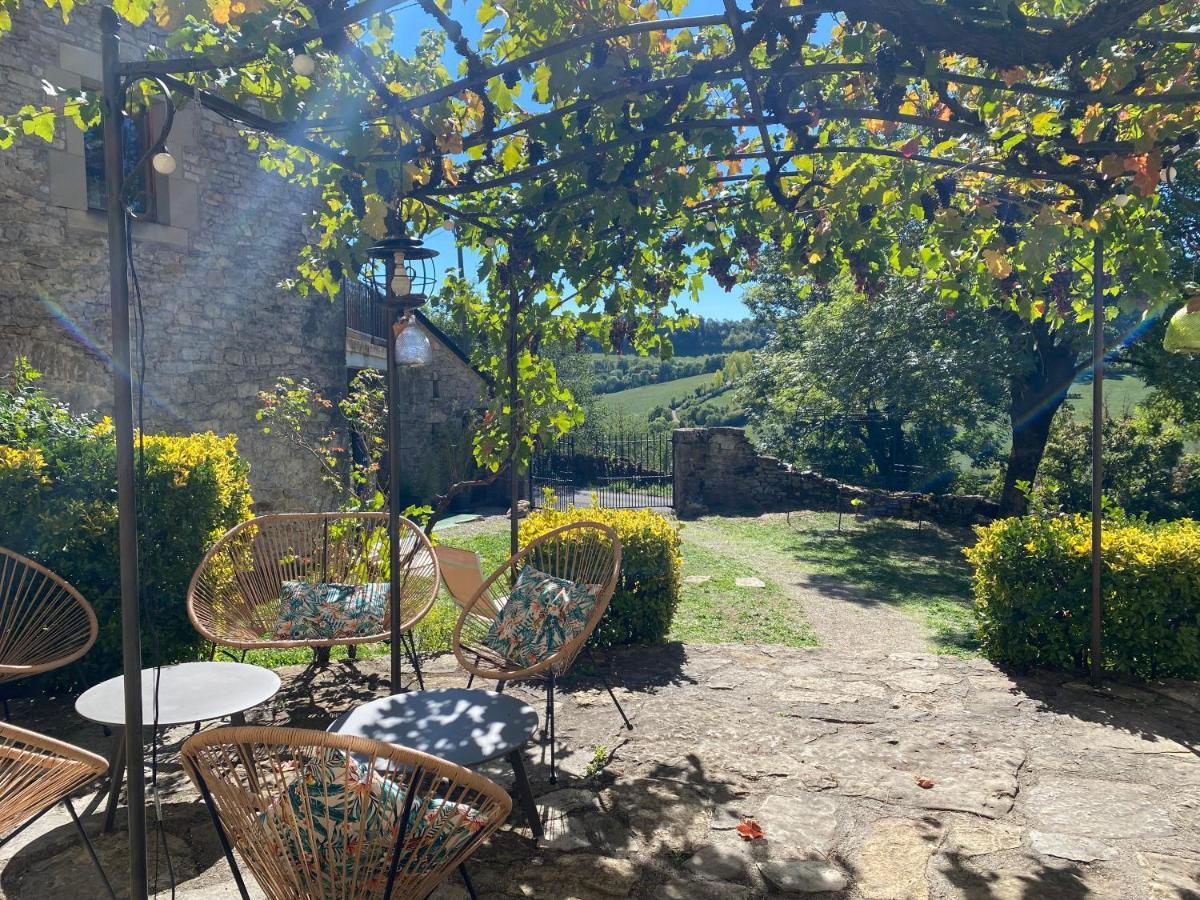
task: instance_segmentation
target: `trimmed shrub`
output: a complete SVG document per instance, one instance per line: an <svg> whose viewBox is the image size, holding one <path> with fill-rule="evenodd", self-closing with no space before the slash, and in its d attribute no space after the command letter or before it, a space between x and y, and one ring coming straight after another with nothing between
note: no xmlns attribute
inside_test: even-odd
<svg viewBox="0 0 1200 900"><path fill-rule="evenodd" d="M121 672L121 629L116 484L115 439L111 423L105 420L93 425L77 419L64 428L3 427L18 407L26 424L47 418L40 413L29 416L32 407L52 412L59 408L26 383L11 392L0 390L0 544L35 559L73 584L96 609L100 633L95 647L75 665L23 686L48 689L62 683L90 684ZM251 515L247 464L237 455L237 438L206 433L181 436L145 435L144 479L139 496L140 554L144 659L171 662L200 658L203 644L186 616L186 587L202 556L221 533Z"/></svg>
<svg viewBox="0 0 1200 900"><path fill-rule="evenodd" d="M679 527L663 516L648 510L619 510L571 507L567 510L545 509L533 511L520 525L519 540L523 546L550 530L575 522L593 521L613 527L622 543L622 557L619 581L608 610L600 621L595 634L597 646L659 643L665 640L680 596L682 566Z"/></svg>
<svg viewBox="0 0 1200 900"><path fill-rule="evenodd" d="M1032 516L1002 520L977 530L978 543L964 552L974 567L974 591L983 652L991 660L1023 668L1033 666L1080 671L1087 666L1090 626L1090 521L1083 515L1052 517ZM1103 663L1106 670L1136 677L1200 677L1200 523L1187 520L1150 524L1118 515L1105 526L1103 542Z"/></svg>

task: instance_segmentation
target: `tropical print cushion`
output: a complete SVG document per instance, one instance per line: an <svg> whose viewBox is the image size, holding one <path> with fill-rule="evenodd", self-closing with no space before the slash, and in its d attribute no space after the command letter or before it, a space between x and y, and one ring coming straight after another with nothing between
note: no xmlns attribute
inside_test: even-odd
<svg viewBox="0 0 1200 900"><path fill-rule="evenodd" d="M405 808L405 791L394 782L378 774L372 776L367 766L345 759L307 762L290 783L284 799L263 814L277 835L274 848L321 885L336 886L356 864L356 858L365 846L386 841L386 849L369 854L381 868L380 877L385 877L399 832L398 824ZM414 798L398 869L415 875L439 868L461 851L488 824L475 808L434 798L426 805L419 796Z"/></svg>
<svg viewBox="0 0 1200 900"><path fill-rule="evenodd" d="M383 631L389 596L389 583L370 583L362 585L348 585L336 583L285 581L282 586L280 608L273 637L282 640L331 640L369 636Z"/></svg>
<svg viewBox="0 0 1200 900"><path fill-rule="evenodd" d="M484 636L483 644L512 662L527 668L545 659L583 632L595 607L596 595L588 586L552 576L526 565L523 569L506 602Z"/></svg>

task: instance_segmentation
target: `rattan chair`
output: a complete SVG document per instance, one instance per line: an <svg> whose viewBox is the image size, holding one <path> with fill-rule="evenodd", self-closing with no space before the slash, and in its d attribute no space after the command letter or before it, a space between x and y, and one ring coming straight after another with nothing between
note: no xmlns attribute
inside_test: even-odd
<svg viewBox="0 0 1200 900"><path fill-rule="evenodd" d="M554 694L557 679L567 671L581 651L589 652L588 641L607 608L616 588L620 572L621 544L614 530L608 526L593 522L579 522L563 526L539 537L508 560L481 585L471 600L464 603L452 637L452 648L460 664L470 675L471 683L476 676L497 681L501 692L507 680L544 679L547 687L546 730L550 745L551 783L556 783ZM546 574L590 587L596 599L592 612L583 630L573 638L533 665L522 665L507 659L485 645L483 639L506 602L511 585L526 564ZM596 668L626 727L633 727L602 670Z"/></svg>
<svg viewBox="0 0 1200 900"><path fill-rule="evenodd" d="M242 897L248 898L234 850L270 900L401 900L425 897L457 867L474 896L463 864L508 817L512 801L498 785L470 770L412 750L359 737L288 728L239 727L214 729L192 736L182 747L183 765L207 805Z"/></svg>
<svg viewBox="0 0 1200 900"><path fill-rule="evenodd" d="M208 551L193 576L187 594L187 613L198 632L218 647L244 652L252 649L312 647L320 660L327 659L328 648L388 640L390 636L390 618L385 615L382 629L374 633L327 639L279 639L277 632L284 582L333 583L359 585L388 582L388 515L381 512L332 512L309 514L280 514L258 517L233 527ZM400 519L402 577L400 638L423 686L412 627L429 612L437 596L439 577L437 564L430 541L414 523Z"/></svg>
<svg viewBox="0 0 1200 900"><path fill-rule="evenodd" d="M92 845L69 799L72 793L104 776L109 764L101 757L82 749L6 723L0 723L0 847L8 842L60 802L65 806L104 885L107 895L115 899L115 894Z"/></svg>
<svg viewBox="0 0 1200 900"><path fill-rule="evenodd" d="M98 629L96 616L91 606L74 587L40 564L0 546L0 684L52 670L68 664L84 656L96 641Z"/></svg>

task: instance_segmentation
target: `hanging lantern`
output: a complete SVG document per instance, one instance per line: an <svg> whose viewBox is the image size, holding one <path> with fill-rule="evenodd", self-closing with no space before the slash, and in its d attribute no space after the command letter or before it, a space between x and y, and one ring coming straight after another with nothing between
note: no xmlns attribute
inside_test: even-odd
<svg viewBox="0 0 1200 900"><path fill-rule="evenodd" d="M367 278L383 302L387 305L401 312L422 306L427 300L435 282L435 269L433 261L439 252L425 246L419 239L401 236L384 238L367 252L374 263Z"/></svg>
<svg viewBox="0 0 1200 900"><path fill-rule="evenodd" d="M435 282L435 269L433 261L439 252L423 245L423 241L405 236L387 237L368 250L372 263L367 279L373 288L380 303L394 314L393 337L389 355L396 365L402 367L418 367L430 364L433 360L432 348L428 339L416 323L413 311L425 303Z"/></svg>
<svg viewBox="0 0 1200 900"><path fill-rule="evenodd" d="M1200 354L1200 294L1195 294L1171 319L1168 323L1163 343L1163 348L1169 352Z"/></svg>

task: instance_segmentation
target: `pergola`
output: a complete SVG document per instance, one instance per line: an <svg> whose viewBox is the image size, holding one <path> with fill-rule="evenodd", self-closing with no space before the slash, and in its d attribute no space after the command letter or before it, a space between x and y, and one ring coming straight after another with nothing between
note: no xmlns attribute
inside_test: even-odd
<svg viewBox="0 0 1200 900"><path fill-rule="evenodd" d="M1094 324L1106 320L1104 229L1087 225L1108 204L1124 210L1130 180L1147 196L1175 157L1194 146L1200 97L1189 60L1200 64L1200 17L1185 0L1095 0L1052 4L918 0L757 0L749 11L728 0L717 14L673 17L657 4L541 2L519 15L525 34L498 28L486 48L472 45L444 1L415 0L462 61L461 77L420 73L382 38L403 0L364 0L349 5L315 2L284 12L242 3L244 23L227 4L204 54L122 61L117 13L103 10L103 101L118 471L132 897L146 897L146 832L141 735L141 656L131 333L121 120L131 91L150 85L173 113L175 97L185 97L267 139L270 153L292 152L297 166L324 173L324 190L353 212L340 227L415 225L418 231L451 216L470 243L507 245L509 438L515 530L517 470L517 317L521 292L537 291L536 272L559 271L592 300L603 290L587 281L588 267L552 257L554 240L614 248L591 271L612 273L650 227L677 233L675 252L706 241L733 255L738 245L716 215L784 233L798 258L815 266L838 263L869 281L874 263L836 242L843 220L880 231L879 215L908 215L914 196L888 197L841 219L831 199L840 184L864 174L901 181L913 196L921 189L917 168L967 180L975 198L957 218L1006 203L1019 208L1001 226L1050 210L1074 217L1091 232L1088 300ZM1093 326L1092 585L1091 666L1098 675L1101 663L1101 515L1104 328ZM361 242L330 240L326 249L339 267L363 265L371 234ZM950 206L944 182L918 200L931 224ZM845 37L835 46L811 40L821 16L837 16ZM599 198L620 197L620 209L601 218L592 215ZM142 164L168 144L170 115ZM1149 109L1155 112L1153 133L1129 131ZM163 3L160 24L176 26L180 10ZM1122 77L1099 78L1094 61L1109 61ZM279 88L253 95L247 88L270 81ZM519 85L532 99L525 108L513 98ZM1002 289L1013 273L996 264Z"/></svg>

